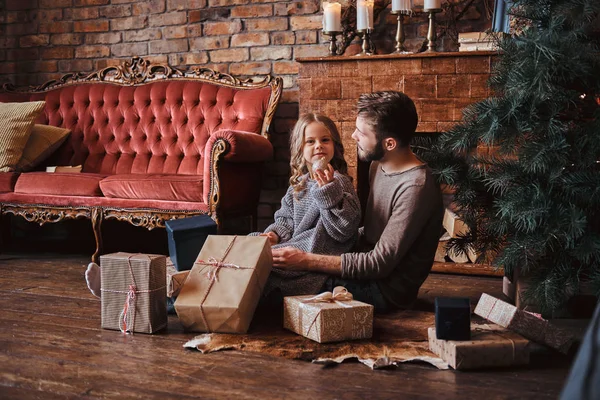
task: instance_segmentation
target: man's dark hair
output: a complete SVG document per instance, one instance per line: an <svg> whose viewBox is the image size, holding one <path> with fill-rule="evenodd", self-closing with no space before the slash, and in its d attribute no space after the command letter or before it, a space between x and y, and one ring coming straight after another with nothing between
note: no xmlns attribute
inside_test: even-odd
<svg viewBox="0 0 600 400"><path fill-rule="evenodd" d="M380 142L389 136L396 139L401 147L408 147L414 135L418 121L417 111L413 101L406 94L396 91L380 91L378 92L362 94L359 98L357 109L359 116L368 119L376 131L377 138Z"/></svg>

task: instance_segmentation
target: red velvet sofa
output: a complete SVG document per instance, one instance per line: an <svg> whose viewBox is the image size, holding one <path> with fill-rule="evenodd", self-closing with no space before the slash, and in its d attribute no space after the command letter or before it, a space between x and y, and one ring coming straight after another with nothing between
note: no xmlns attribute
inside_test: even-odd
<svg viewBox="0 0 600 400"><path fill-rule="evenodd" d="M282 83L280 78L265 77L243 81L229 75L196 66L184 70L165 65L153 64L139 57L125 63L86 75L74 73L37 87L17 88L5 84L0 95L0 102L46 101L44 113L36 122L71 129L71 136L44 165L83 165L82 173L46 173L43 165L40 171L22 173L8 172L0 173L0 214L13 214L41 224L76 218L90 218L98 247L92 258L96 260L101 250L101 222L106 219L117 219L148 228L163 227L166 220L201 214L209 214L220 224L224 218L245 215L256 216L261 184L263 162L272 157L273 149L268 139L268 130L281 95Z"/></svg>

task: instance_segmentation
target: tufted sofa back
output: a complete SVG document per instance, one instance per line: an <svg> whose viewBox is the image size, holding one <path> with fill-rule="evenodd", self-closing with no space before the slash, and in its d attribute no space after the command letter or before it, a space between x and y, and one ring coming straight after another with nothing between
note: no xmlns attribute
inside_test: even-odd
<svg viewBox="0 0 600 400"><path fill-rule="evenodd" d="M83 165L83 172L107 174L148 173L189 174L203 174L203 156L204 146L213 132L222 129L232 129L262 134L264 119L272 97L271 87L253 88L236 88L193 79L173 79L152 82L135 86L127 86L106 82L81 82L38 93L0 93L0 102L46 100L45 113L36 122L67 128L72 131L69 140L60 150L55 161L60 165Z"/></svg>

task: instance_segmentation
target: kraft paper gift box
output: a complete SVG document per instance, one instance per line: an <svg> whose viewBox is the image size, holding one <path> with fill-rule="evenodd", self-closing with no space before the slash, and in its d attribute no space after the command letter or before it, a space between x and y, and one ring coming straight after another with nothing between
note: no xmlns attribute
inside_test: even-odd
<svg viewBox="0 0 600 400"><path fill-rule="evenodd" d="M336 287L333 292L325 292L315 296L292 296L284 297L284 328L315 341L321 343L358 339L366 339L372 337L374 306L351 299L352 295L343 287Z"/></svg>
<svg viewBox="0 0 600 400"><path fill-rule="evenodd" d="M166 266L167 272L166 277L167 297L167 308L168 314L175 314L174 303L177 296L189 272L189 270L178 272L173 263L170 257L168 256Z"/></svg>
<svg viewBox="0 0 600 400"><path fill-rule="evenodd" d="M519 334L532 341L549 346L565 354L567 354L571 346L574 342L574 337L565 331L558 328L540 317L526 311L520 310L515 306L487 294L483 293L476 307L474 313L496 324L509 329Z"/></svg>
<svg viewBox="0 0 600 400"><path fill-rule="evenodd" d="M272 267L272 258L271 247L266 237L209 235L183 285L175 302L175 310L185 330L203 332L242 333L247 332Z"/></svg>
<svg viewBox="0 0 600 400"><path fill-rule="evenodd" d="M135 254L120 252L100 256L101 274L101 302L102 328L118 330L126 332L153 333L167 327L166 292L166 257L161 255L145 254Z"/></svg>
<svg viewBox="0 0 600 400"><path fill-rule="evenodd" d="M529 363L529 341L517 334L503 329L481 330L475 329L471 334L471 340L459 341L437 339L435 328L429 327L428 331L429 347L431 351L443 359L448 365L457 370L491 367L522 365Z"/></svg>
<svg viewBox="0 0 600 400"><path fill-rule="evenodd" d="M217 234L217 226L214 220L208 215L201 215L191 217L166 221L165 224L168 240L169 255L177 271L189 270L192 266L209 234Z"/></svg>
<svg viewBox="0 0 600 400"><path fill-rule="evenodd" d="M167 272L166 276L167 296L170 297L176 297L179 293L190 271L184 271L178 272L168 258L167 260Z"/></svg>

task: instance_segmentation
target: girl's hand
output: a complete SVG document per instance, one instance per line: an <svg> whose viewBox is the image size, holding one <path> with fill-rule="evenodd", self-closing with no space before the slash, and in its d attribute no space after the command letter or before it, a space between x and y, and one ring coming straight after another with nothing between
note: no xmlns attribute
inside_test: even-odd
<svg viewBox="0 0 600 400"><path fill-rule="evenodd" d="M260 234L259 236L264 236L268 237L269 242L271 246L278 244L280 240L279 236L275 233L271 231L269 232Z"/></svg>
<svg viewBox="0 0 600 400"><path fill-rule="evenodd" d="M327 184L333 181L334 179L334 170L330 163L326 165L328 166L324 169L318 169L314 171L314 177L319 187L322 187Z"/></svg>

